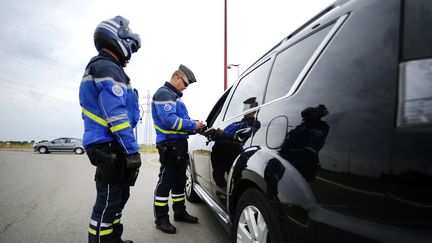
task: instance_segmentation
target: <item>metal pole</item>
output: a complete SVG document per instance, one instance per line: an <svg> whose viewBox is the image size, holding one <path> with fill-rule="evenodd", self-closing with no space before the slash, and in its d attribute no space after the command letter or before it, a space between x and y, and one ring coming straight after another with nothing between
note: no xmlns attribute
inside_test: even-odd
<svg viewBox="0 0 432 243"><path fill-rule="evenodd" d="M228 49L227 44L227 0L225 0L224 3L224 92L227 88L227 47Z"/></svg>
<svg viewBox="0 0 432 243"><path fill-rule="evenodd" d="M136 124L135 131L135 137L137 144L138 142L138 124Z"/></svg>
<svg viewBox="0 0 432 243"><path fill-rule="evenodd" d="M150 145L153 144L153 130L151 114L151 98L150 91L148 90L146 98L146 103L145 116L146 114L145 121L145 143L146 145Z"/></svg>

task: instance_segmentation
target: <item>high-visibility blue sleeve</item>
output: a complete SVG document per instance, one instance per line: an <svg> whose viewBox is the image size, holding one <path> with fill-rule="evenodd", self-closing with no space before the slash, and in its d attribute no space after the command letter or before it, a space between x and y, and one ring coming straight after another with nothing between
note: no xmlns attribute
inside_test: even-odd
<svg viewBox="0 0 432 243"><path fill-rule="evenodd" d="M140 117L140 108L138 100L138 92L129 85L127 86L128 90L126 100L126 108L128 112L128 116L131 123L132 128L135 128L139 121ZM129 92L132 90L134 92Z"/></svg>
<svg viewBox="0 0 432 243"><path fill-rule="evenodd" d="M176 105L172 103L168 103L164 104L160 103L159 104L155 104L156 112L159 117L164 129L180 131L192 132L195 131L195 122L187 118L183 118L178 116L176 112L177 112Z"/></svg>
<svg viewBox="0 0 432 243"><path fill-rule="evenodd" d="M161 94L163 95L158 95L157 100L153 100L155 111L160 120L161 126L162 124L164 130L172 130L190 132L194 132L196 127L195 125L195 121L190 119L185 106L184 103L179 100L174 100L176 99L168 94Z"/></svg>
<svg viewBox="0 0 432 243"><path fill-rule="evenodd" d="M129 119L126 107L127 85L114 79L115 75L109 75L109 70L106 77L99 78L95 78L96 85L99 90L99 97L98 101L102 111L104 118L107 122L109 129L119 143L127 154L132 154L138 152L139 148L134 135L132 125ZM129 92L133 92L131 89Z"/></svg>

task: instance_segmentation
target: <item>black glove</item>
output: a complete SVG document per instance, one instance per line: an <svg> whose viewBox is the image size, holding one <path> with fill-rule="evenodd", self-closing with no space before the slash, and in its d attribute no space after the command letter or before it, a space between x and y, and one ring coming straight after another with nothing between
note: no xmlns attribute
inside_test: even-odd
<svg viewBox="0 0 432 243"><path fill-rule="evenodd" d="M141 165L141 160L140 153L136 152L138 153L130 154L129 154L125 156L126 164L126 168L131 169L138 169Z"/></svg>
<svg viewBox="0 0 432 243"><path fill-rule="evenodd" d="M213 128L206 129L208 128L206 127L205 131L203 128L203 132L201 134L206 137L210 140L212 140L215 136L216 130Z"/></svg>

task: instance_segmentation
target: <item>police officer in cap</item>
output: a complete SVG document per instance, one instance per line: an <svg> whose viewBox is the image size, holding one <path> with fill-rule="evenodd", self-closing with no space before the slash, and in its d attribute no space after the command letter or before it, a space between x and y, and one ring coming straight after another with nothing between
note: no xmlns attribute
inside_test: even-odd
<svg viewBox="0 0 432 243"><path fill-rule="evenodd" d="M133 130L139 120L139 110L137 92L133 90L129 78L123 69L131 58L132 53L137 52L141 45L140 37L131 31L128 20L120 16L100 22L94 33L94 43L99 54L91 59L86 68L80 87L79 97L82 110L82 118L84 122L84 130L83 143L91 163L96 166L96 173L95 177L97 193L91 216L88 232L88 242L133 242L131 241L122 241L121 236L124 228L121 222L122 211L129 197L130 187L135 184L141 163L139 148Z"/></svg>
<svg viewBox="0 0 432 243"><path fill-rule="evenodd" d="M180 65L178 69L172 75L170 80L157 90L153 97L152 106L152 115L156 132L156 143L159 154L160 166L159 180L155 189L154 206L155 222L156 228L165 233L172 234L176 232L176 229L170 222L168 214L168 198L171 191L172 205L174 213L174 221L180 221L190 223L198 223L198 218L188 214L185 205L185 199L186 167L189 159L187 151L188 147L187 139L190 134L194 134L201 131L204 125L202 121L192 120L189 116L185 104L181 101L182 93L188 86L196 81L195 77L191 70L184 65Z"/></svg>

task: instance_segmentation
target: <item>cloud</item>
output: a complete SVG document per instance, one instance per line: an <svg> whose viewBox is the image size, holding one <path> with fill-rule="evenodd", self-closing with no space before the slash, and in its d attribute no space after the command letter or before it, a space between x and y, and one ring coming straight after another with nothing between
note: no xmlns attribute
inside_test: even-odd
<svg viewBox="0 0 432 243"><path fill-rule="evenodd" d="M40 103L40 102L44 96L46 96L47 93L45 92L41 92L33 89L29 89L28 91L30 98L34 101L38 103Z"/></svg>

